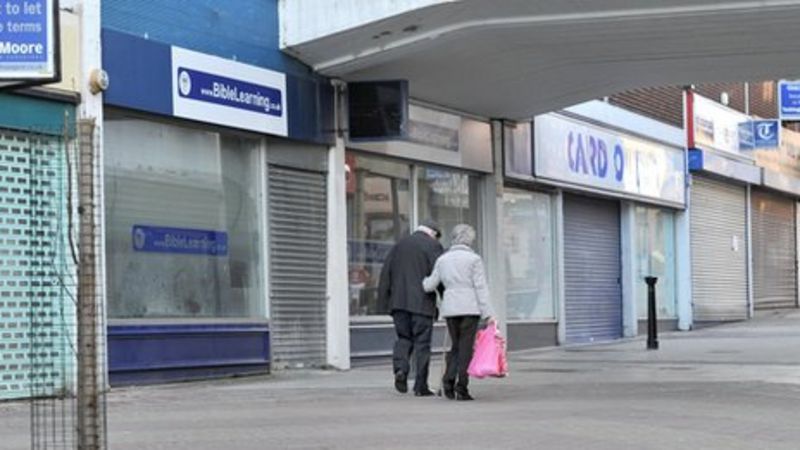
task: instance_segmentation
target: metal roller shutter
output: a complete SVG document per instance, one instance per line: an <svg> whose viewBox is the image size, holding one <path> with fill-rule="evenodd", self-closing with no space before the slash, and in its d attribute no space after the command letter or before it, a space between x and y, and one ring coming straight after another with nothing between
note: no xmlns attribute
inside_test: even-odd
<svg viewBox="0 0 800 450"><path fill-rule="evenodd" d="M746 203L746 187L694 175L691 193L691 247L694 319L698 321L711 321L742 320L748 318L747 281Z"/></svg>
<svg viewBox="0 0 800 450"><path fill-rule="evenodd" d="M326 361L326 267L327 249L326 178L324 173L312 172L270 165L268 173L270 272L270 335L273 366L279 368L284 366L293 367L322 366Z"/></svg>
<svg viewBox="0 0 800 450"><path fill-rule="evenodd" d="M797 303L796 280L796 256L795 209L794 200L762 191L754 190L751 195L752 209L752 236L754 288L754 309L763 309L795 307Z"/></svg>
<svg viewBox="0 0 800 450"><path fill-rule="evenodd" d="M69 390L74 367L75 329L74 287L75 280L74 267L68 255L66 239L68 227L66 200L67 196L66 163L64 144L56 137L25 133L16 133L0 129L0 400L24 397L47 397Z"/></svg>
<svg viewBox="0 0 800 450"><path fill-rule="evenodd" d="M619 203L611 201L570 196L565 196L564 217L566 339L568 344L604 341L620 338L622 334L622 299L620 279L621 275L620 222Z"/></svg>

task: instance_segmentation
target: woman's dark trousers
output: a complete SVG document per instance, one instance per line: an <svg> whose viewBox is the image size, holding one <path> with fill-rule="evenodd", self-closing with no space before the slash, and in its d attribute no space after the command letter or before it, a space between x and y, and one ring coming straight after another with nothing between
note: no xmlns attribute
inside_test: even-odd
<svg viewBox="0 0 800 450"><path fill-rule="evenodd" d="M468 393L468 385L469 381L467 371L469 365L473 355L473 349L480 316L458 316L447 318L448 331L452 342L450 352L448 352L446 360L446 370L443 379L443 388L446 390L453 390L457 393L463 394Z"/></svg>

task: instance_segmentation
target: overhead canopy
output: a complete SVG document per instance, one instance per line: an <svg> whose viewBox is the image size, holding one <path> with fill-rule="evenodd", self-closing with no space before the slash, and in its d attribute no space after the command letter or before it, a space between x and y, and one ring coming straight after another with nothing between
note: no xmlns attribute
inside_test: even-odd
<svg viewBox="0 0 800 450"><path fill-rule="evenodd" d="M321 73L346 80L408 79L412 97L487 117L524 118L636 87L727 81L742 81L800 77L800 1L768 1L656 0L637 2L622 0L570 0L548 1L516 0L339 0L324 3L331 8L321 8L317 0L282 0L281 24L283 48Z"/></svg>

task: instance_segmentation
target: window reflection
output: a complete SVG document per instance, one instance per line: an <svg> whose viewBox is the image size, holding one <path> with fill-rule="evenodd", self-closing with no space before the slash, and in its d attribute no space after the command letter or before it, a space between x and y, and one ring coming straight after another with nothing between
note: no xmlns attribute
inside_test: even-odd
<svg viewBox="0 0 800 450"><path fill-rule="evenodd" d="M507 315L509 320L553 320L555 309L553 291L553 249L552 210L550 197L545 194L511 189L504 191L504 236L503 249L506 278Z"/></svg>
<svg viewBox="0 0 800 450"><path fill-rule="evenodd" d="M441 228L443 235L441 242L445 248L449 247L450 241L450 233L454 226L461 223L467 223L479 230L478 215L478 204L479 194L477 177L443 169L425 168L420 171L418 183L420 219L432 219L438 223ZM476 243L476 250L480 251L480 233Z"/></svg>
<svg viewBox="0 0 800 450"><path fill-rule="evenodd" d="M657 208L637 206L635 211L636 219L636 292L638 316L642 318L647 318L647 286L643 279L647 276L658 277L656 296L657 313L659 318L676 318L675 277L674 238L674 213Z"/></svg>
<svg viewBox="0 0 800 450"><path fill-rule="evenodd" d="M260 239L258 193L258 140L111 115L106 121L105 194L109 317L121 318L261 317L265 314ZM131 233L142 228L175 230L177 241L199 229L227 236L227 248L223 253L171 250L156 252L148 245L137 245Z"/></svg>
<svg viewBox="0 0 800 450"><path fill-rule="evenodd" d="M389 305L381 303L377 295L377 287L382 266L388 252L395 243L410 232L410 169L407 165L373 158L369 158L348 154L346 158L347 170L347 200L350 314L356 316L389 314Z"/></svg>

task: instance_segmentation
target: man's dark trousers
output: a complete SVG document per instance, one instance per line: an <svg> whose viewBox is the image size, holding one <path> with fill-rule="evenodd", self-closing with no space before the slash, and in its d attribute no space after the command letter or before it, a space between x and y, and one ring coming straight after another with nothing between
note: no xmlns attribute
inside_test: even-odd
<svg viewBox="0 0 800 450"><path fill-rule="evenodd" d="M400 372L407 376L410 370L409 358L413 350L415 356L416 371L414 387L414 392L424 392L428 390L428 380L433 324L433 317L422 315L400 310L392 312L397 339L395 343L393 355L393 366L395 374Z"/></svg>

